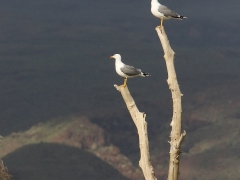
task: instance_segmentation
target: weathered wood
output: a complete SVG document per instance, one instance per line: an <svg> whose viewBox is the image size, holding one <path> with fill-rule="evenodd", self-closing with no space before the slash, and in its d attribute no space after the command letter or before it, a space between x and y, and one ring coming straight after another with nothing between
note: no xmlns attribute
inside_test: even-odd
<svg viewBox="0 0 240 180"><path fill-rule="evenodd" d="M145 121L146 115L145 113L139 111L135 103L135 102L130 93L127 86L123 87L124 86L120 86L114 85L115 88L121 93L124 100L126 104L132 118L137 128L138 133L139 137L140 157L139 165L141 168L143 172L144 176L146 180L156 180L155 173L154 175L154 170L151 163L150 159L149 148L148 138L147 127L147 122Z"/></svg>
<svg viewBox="0 0 240 180"><path fill-rule="evenodd" d="M171 141L170 142L170 158L169 165L168 180L176 180L178 179L179 171L179 159L181 151L180 150L181 144L186 134L185 130L181 135L181 116L182 112L181 97L183 96L181 92L178 84L177 77L174 65L174 56L175 52L173 51L171 47L163 26L159 26L155 28L157 32L163 48L164 54L168 75L167 83L168 83L170 91L171 91L173 102L173 115L172 120L170 124L172 126L172 130L170 134Z"/></svg>

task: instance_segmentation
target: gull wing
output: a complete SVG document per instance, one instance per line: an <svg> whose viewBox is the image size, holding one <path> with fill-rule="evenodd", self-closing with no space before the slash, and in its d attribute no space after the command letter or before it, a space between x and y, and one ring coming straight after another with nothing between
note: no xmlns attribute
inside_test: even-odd
<svg viewBox="0 0 240 180"><path fill-rule="evenodd" d="M121 68L119 69L125 74L129 76L136 76L141 74L141 70L139 69L134 68L133 66L125 65Z"/></svg>
<svg viewBox="0 0 240 180"><path fill-rule="evenodd" d="M170 17L168 16L173 17L179 17L179 15L173 11L171 10L167 7L163 5L161 5L160 7L159 5L158 11L163 14L165 15L163 16Z"/></svg>

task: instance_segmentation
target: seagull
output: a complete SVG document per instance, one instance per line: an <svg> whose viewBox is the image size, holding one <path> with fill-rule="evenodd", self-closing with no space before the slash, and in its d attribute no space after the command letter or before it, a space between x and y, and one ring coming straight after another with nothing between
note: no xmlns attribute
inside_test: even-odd
<svg viewBox="0 0 240 180"><path fill-rule="evenodd" d="M121 56L120 54L116 54L112 56L110 56L110 58L114 58L115 60L115 68L118 75L124 78L124 84L120 85L124 87L125 87L127 82L127 78L131 78L139 76L142 77L150 76L150 74L149 73L145 73L140 70L142 69L137 69L132 66L124 64L121 60Z"/></svg>
<svg viewBox="0 0 240 180"><path fill-rule="evenodd" d="M188 18L184 16L181 16L168 8L168 7L165 6L160 4L158 1L159 0L151 0L151 10L152 14L158 18L160 18L160 26L162 26L163 20L172 19L172 18L182 20Z"/></svg>

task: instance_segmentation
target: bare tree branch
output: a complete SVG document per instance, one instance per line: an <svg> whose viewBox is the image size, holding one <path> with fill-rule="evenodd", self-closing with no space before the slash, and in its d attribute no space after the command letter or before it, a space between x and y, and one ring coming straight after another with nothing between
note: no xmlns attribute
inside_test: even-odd
<svg viewBox="0 0 240 180"><path fill-rule="evenodd" d="M171 123L172 129L170 136L171 139L170 144L170 160L169 165L168 180L176 180L178 179L179 171L179 159L181 151L180 152L180 147L186 134L185 130L181 135L181 112L182 114L181 97L183 96L180 90L178 83L174 65L174 54L175 54L171 47L163 26L159 26L155 28L157 32L163 48L165 61L166 61L166 64L168 75L167 83L172 94L173 104L173 115Z"/></svg>
<svg viewBox="0 0 240 180"><path fill-rule="evenodd" d="M131 95L127 87L126 85L126 87L114 85L115 88L121 93L129 111L132 118L137 128L139 137L140 157L139 165L141 168L143 172L144 176L146 180L156 180L155 173L154 175L154 170L151 164L149 150L148 137L147 128L147 124L145 120L146 116L146 114L142 112L139 112L134 100Z"/></svg>

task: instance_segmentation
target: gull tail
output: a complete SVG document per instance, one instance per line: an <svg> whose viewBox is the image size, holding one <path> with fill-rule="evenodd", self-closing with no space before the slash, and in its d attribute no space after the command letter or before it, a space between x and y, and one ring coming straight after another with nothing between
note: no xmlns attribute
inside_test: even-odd
<svg viewBox="0 0 240 180"><path fill-rule="evenodd" d="M141 72L141 76L144 77L151 76L149 73Z"/></svg>
<svg viewBox="0 0 240 180"><path fill-rule="evenodd" d="M179 16L179 17L182 21L183 19L187 19L187 17L183 16Z"/></svg>

